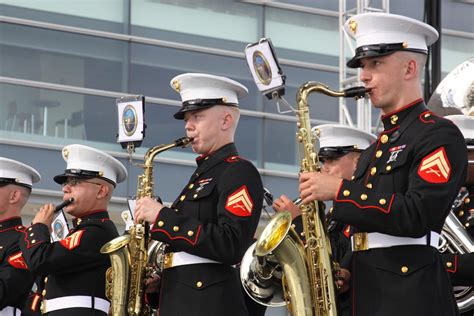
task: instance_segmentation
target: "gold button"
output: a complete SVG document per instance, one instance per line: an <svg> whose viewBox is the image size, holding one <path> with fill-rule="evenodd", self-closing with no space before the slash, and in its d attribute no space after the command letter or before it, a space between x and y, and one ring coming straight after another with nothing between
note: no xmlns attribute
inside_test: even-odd
<svg viewBox="0 0 474 316"><path fill-rule="evenodd" d="M355 178L354 174L352 177L351 175L351 180L354 180Z"/></svg>
<svg viewBox="0 0 474 316"><path fill-rule="evenodd" d="M201 288L203 285L204 284L200 281L198 281L197 283L196 281L196 286L197 288Z"/></svg>
<svg viewBox="0 0 474 316"><path fill-rule="evenodd" d="M384 134L385 135L382 135L380 139L383 144L387 143L389 138L388 136Z"/></svg>
<svg viewBox="0 0 474 316"><path fill-rule="evenodd" d="M194 186L194 184L192 183L187 187L190 189L192 189Z"/></svg>
<svg viewBox="0 0 474 316"><path fill-rule="evenodd" d="M387 165L385 169L387 170L385 171L391 171L392 167L391 165Z"/></svg>
<svg viewBox="0 0 474 316"><path fill-rule="evenodd" d="M430 117L432 115L429 113L427 113L423 116L426 118Z"/></svg>
<svg viewBox="0 0 474 316"><path fill-rule="evenodd" d="M344 197L345 195L346 197L350 195L350 191L348 190L344 190L343 193Z"/></svg>
<svg viewBox="0 0 474 316"><path fill-rule="evenodd" d="M367 188L372 189L372 187L373 187L371 183L367 183L366 186Z"/></svg>
<svg viewBox="0 0 474 316"><path fill-rule="evenodd" d="M175 208L174 210L175 212L179 212L179 210Z"/></svg>
<svg viewBox="0 0 474 316"><path fill-rule="evenodd" d="M403 266L401 268L401 272L403 273L407 273L409 269L407 268L409 267Z"/></svg>
<svg viewBox="0 0 474 316"><path fill-rule="evenodd" d="M184 195L180 196L180 201L183 201L186 197L187 196Z"/></svg>
<svg viewBox="0 0 474 316"><path fill-rule="evenodd" d="M448 268L451 268L453 264L451 263L453 262L447 262L446 265Z"/></svg>
<svg viewBox="0 0 474 316"><path fill-rule="evenodd" d="M208 160L209 158L209 156L207 156L203 159ZM224 98L222 99L224 100ZM226 101L224 101L224 102L225 102Z"/></svg>
<svg viewBox="0 0 474 316"><path fill-rule="evenodd" d="M459 213L459 217L462 217L464 215L464 211L461 210Z"/></svg>
<svg viewBox="0 0 474 316"><path fill-rule="evenodd" d="M304 231L303 233L302 231L300 234L301 237L304 237L305 235Z"/></svg>
<svg viewBox="0 0 474 316"><path fill-rule="evenodd" d="M194 194L193 197L193 198L197 198L198 196L198 194Z"/></svg>
<svg viewBox="0 0 474 316"><path fill-rule="evenodd" d="M3 246L0 246L0 249L3 249Z"/></svg>
<svg viewBox="0 0 474 316"><path fill-rule="evenodd" d="M189 230L187 234L189 235L187 236L191 236L190 237L194 235L194 232L190 230L190 232Z"/></svg>
<svg viewBox="0 0 474 316"><path fill-rule="evenodd" d="M82 221L82 219L80 218L78 219L77 220L77 225L80 225Z"/></svg>
<svg viewBox="0 0 474 316"><path fill-rule="evenodd" d="M376 157L379 158L381 157L383 153L382 150L378 150L376 153Z"/></svg>
<svg viewBox="0 0 474 316"><path fill-rule="evenodd" d="M34 239L30 242L34 244L35 242L36 244L36 240Z"/></svg>
<svg viewBox="0 0 474 316"><path fill-rule="evenodd" d="M466 222L465 227L469 227L470 225L471 224L467 223Z"/></svg>
<svg viewBox="0 0 474 316"><path fill-rule="evenodd" d="M383 199L383 198L379 200L379 204L384 205L386 204L386 199Z"/></svg>
<svg viewBox="0 0 474 316"><path fill-rule="evenodd" d="M35 233L30 233L29 235L30 237L35 235L33 234Z"/></svg>
<svg viewBox="0 0 474 316"><path fill-rule="evenodd" d="M158 224L159 227L163 227L164 226L164 222L163 221L159 221Z"/></svg>
<svg viewBox="0 0 474 316"><path fill-rule="evenodd" d="M41 294L43 295L41 296L45 296L46 294L46 290L44 289Z"/></svg>
<svg viewBox="0 0 474 316"><path fill-rule="evenodd" d="M392 115L390 119L391 120L391 124L394 125L396 124L398 120L398 116L396 115Z"/></svg>
<svg viewBox="0 0 474 316"><path fill-rule="evenodd" d="M177 232L178 230L179 232L179 226L174 226L173 229L173 231Z"/></svg>
<svg viewBox="0 0 474 316"><path fill-rule="evenodd" d="M375 175L377 171L377 168L376 167L372 167L370 173L371 175Z"/></svg>
<svg viewBox="0 0 474 316"><path fill-rule="evenodd" d="M464 199L464 203L466 204L470 203L470 199L471 198L467 197Z"/></svg>
<svg viewBox="0 0 474 316"><path fill-rule="evenodd" d="M31 231L32 229L32 227L30 227L29 226L28 231Z"/></svg>
<svg viewBox="0 0 474 316"><path fill-rule="evenodd" d="M45 277L44 279L44 283L47 283L48 281L48 277Z"/></svg>
<svg viewBox="0 0 474 316"><path fill-rule="evenodd" d="M329 212L331 215L333 213L334 209L333 207L330 207Z"/></svg>
<svg viewBox="0 0 474 316"><path fill-rule="evenodd" d="M368 196L366 194L362 194L360 197L362 201L363 199L363 201L367 200Z"/></svg>

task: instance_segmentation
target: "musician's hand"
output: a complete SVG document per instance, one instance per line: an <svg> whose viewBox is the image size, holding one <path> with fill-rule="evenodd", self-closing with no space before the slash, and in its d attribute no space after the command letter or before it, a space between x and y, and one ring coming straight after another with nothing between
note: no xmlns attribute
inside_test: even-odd
<svg viewBox="0 0 474 316"><path fill-rule="evenodd" d="M342 179L328 174L315 172L306 172L300 174L299 183L299 187L300 195L303 205L316 200L320 201L324 201L335 200L336 196L341 184Z"/></svg>
<svg viewBox="0 0 474 316"><path fill-rule="evenodd" d="M152 275L144 280L145 289L145 293L158 293L160 289L161 285L161 277L158 275L153 273Z"/></svg>
<svg viewBox="0 0 474 316"><path fill-rule="evenodd" d="M154 223L159 213L163 207L161 203L150 197L145 197L137 200L136 202L134 218L136 223L140 220L143 220L149 223Z"/></svg>
<svg viewBox="0 0 474 316"><path fill-rule="evenodd" d="M44 204L36 214L32 222L32 224L41 223L46 225L51 231L51 224L53 220L54 214L54 210L55 208L53 204Z"/></svg>
<svg viewBox="0 0 474 316"><path fill-rule="evenodd" d="M273 209L277 212L285 211L289 211L291 213L292 219L302 214L301 213L299 207L294 204L292 200L290 200L286 195L282 195L277 199L275 200L272 206Z"/></svg>
<svg viewBox="0 0 474 316"><path fill-rule="evenodd" d="M336 282L338 286L338 293L342 294L348 291L350 287L351 274L349 270L341 268L338 272L336 276L337 280Z"/></svg>

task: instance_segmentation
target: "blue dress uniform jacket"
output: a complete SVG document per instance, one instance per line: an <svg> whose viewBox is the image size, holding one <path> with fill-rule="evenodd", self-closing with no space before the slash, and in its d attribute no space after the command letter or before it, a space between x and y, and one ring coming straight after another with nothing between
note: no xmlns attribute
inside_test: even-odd
<svg viewBox="0 0 474 316"><path fill-rule="evenodd" d="M42 313L48 306L48 300L64 298L70 302L78 302L73 299L65 298L75 296L84 296L88 298L87 303L95 302L94 297L105 301L105 272L110 266L109 256L100 253L101 246L119 236L114 223L110 220L107 210L98 210L84 215L73 220L73 228L63 240L51 243L49 228L45 225L40 223L34 224L25 230L20 242L20 247L24 254L25 259L30 268L35 274L48 276L44 280L45 286L41 293L42 297ZM50 315L104 315L105 313L92 307L84 308L65 308L47 313ZM63 300L62 306L66 305Z"/></svg>
<svg viewBox="0 0 474 316"><path fill-rule="evenodd" d="M247 248L251 245L260 216L263 202L263 187L259 173L252 163L239 157L234 144L230 143L208 156L197 158L197 168L178 198L171 207L164 207L157 217L151 232L152 238L168 244L169 251L184 252L195 256L212 260L218 263L202 263L182 265L164 269L159 302L160 316L217 315L248 315L237 270L232 266L240 262Z"/></svg>
<svg viewBox="0 0 474 316"><path fill-rule="evenodd" d="M465 180L467 167L467 152L463 137L458 128L450 121L435 116L427 110L422 100L417 100L396 112L383 116L384 131L379 135L378 140L362 153L352 181L343 180L334 204L333 219L352 225L360 232L376 232L388 235L415 238L426 238L426 245L401 245L354 252L352 258L352 280L353 314L357 316L381 315L385 316L414 315L412 316L454 315L458 314L449 278L437 249L429 246L431 230L440 233L445 219L456 196Z"/></svg>
<svg viewBox="0 0 474 316"><path fill-rule="evenodd" d="M25 301L34 281L33 276L30 272L27 265L24 260L18 244L19 240L23 235L22 232L25 228L22 225L21 217L13 217L0 221L0 315L6 316L13 315L13 308L20 310L24 307ZM12 308L9 314L6 310L2 313L1 311L8 306Z"/></svg>

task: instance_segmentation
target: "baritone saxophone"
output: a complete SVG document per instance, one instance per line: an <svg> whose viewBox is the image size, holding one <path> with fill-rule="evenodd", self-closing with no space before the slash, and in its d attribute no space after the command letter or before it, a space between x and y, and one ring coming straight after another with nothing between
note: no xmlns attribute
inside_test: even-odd
<svg viewBox="0 0 474 316"><path fill-rule="evenodd" d="M298 235L291 226L291 215L287 212L282 212L275 215L265 228L255 244L255 250L246 254L250 253L255 257L250 260L244 256L243 263L248 262L250 268L244 271L251 271L242 277L242 283L247 293L257 302L268 306L275 296L282 292L290 314L294 316L337 316L335 271L339 269L338 265L332 261L332 252L326 225L324 211L320 201L299 205L302 216L304 242ZM318 153L319 149L315 149L315 142L319 142L317 134L311 130L309 108L307 100L310 93L317 92L334 97L351 97L358 98L363 97L368 90L363 87L354 87L340 92L331 90L326 85L316 82L307 82L299 88L297 95L297 140L300 145L300 162L301 172L320 172ZM280 278L282 290L270 290L269 284L276 285L275 278Z"/></svg>

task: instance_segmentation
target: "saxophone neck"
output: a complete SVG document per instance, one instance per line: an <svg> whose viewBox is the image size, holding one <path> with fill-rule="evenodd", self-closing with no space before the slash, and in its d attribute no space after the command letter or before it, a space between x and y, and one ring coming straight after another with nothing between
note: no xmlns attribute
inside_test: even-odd
<svg viewBox="0 0 474 316"><path fill-rule="evenodd" d="M358 86L339 91L333 90L328 87L328 86L318 82L313 81L309 81L302 85L299 89L297 95L297 100L298 106L303 105L307 105L307 100L310 93L314 92L318 92L333 97L342 97L359 99L365 97L363 96L371 90L364 87Z"/></svg>
<svg viewBox="0 0 474 316"><path fill-rule="evenodd" d="M144 159L144 168L153 168L153 161L156 155L157 155L165 151L175 147L186 147L191 143L193 139L188 137L182 137L172 142L172 143L155 146L149 149L146 153Z"/></svg>

